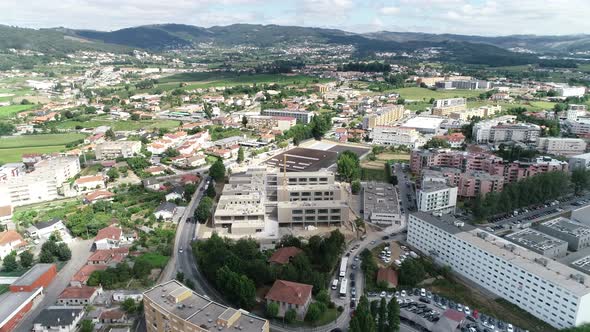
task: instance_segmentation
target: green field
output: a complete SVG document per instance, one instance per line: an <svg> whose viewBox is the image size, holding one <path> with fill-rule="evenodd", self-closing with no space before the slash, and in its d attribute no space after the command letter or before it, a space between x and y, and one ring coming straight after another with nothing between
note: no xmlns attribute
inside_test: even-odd
<svg viewBox="0 0 590 332"><path fill-rule="evenodd" d="M58 134L36 135L17 136L0 138L0 162L4 163L9 162L16 162L21 160L23 154L32 153L50 153L63 151L66 144L83 139L85 136L81 134L70 133L72 134Z"/></svg>
<svg viewBox="0 0 590 332"><path fill-rule="evenodd" d="M33 108L37 105L8 105L10 106L6 106L0 107L0 118L9 118L20 112Z"/></svg>
<svg viewBox="0 0 590 332"><path fill-rule="evenodd" d="M321 79L304 75L298 75L264 74L242 74L230 72L201 72L199 73L183 73L165 77L159 80L158 87L165 88L169 86L176 87L178 83L183 82L189 84L185 87L189 89L214 87L219 86L227 86L256 83L259 84L271 83L286 84L303 84L317 82L328 82L331 80L325 79Z"/></svg>
<svg viewBox="0 0 590 332"><path fill-rule="evenodd" d="M438 90L434 91L429 89L417 87L409 87L405 88L395 89L394 92L399 93L401 97L407 100L420 101L428 101L432 98L438 99L445 98L449 98L462 97L466 98L473 97L478 97L482 92L482 90Z"/></svg>
<svg viewBox="0 0 590 332"><path fill-rule="evenodd" d="M98 119L100 120L93 120L81 122L81 121L62 121L55 126L59 129L74 129L78 126L86 128L95 128L101 126L110 126L115 131L129 131L141 129L161 128L170 129L176 128L180 125L180 121L172 120L152 120L130 121L115 121Z"/></svg>

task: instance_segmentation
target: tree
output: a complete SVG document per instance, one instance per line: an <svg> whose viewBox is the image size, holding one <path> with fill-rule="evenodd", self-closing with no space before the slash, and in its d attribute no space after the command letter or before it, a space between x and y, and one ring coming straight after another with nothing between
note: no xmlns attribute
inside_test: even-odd
<svg viewBox="0 0 590 332"><path fill-rule="evenodd" d="M206 195L211 198L214 198L216 195L215 185L214 185L213 181L211 181L208 186L206 191Z"/></svg>
<svg viewBox="0 0 590 332"><path fill-rule="evenodd" d="M244 128L247 127L248 122L248 118L245 116L243 116L241 121Z"/></svg>
<svg viewBox="0 0 590 332"><path fill-rule="evenodd" d="M315 303L310 304L307 311L305 318L305 320L311 322L315 322L320 318L322 313L320 308L317 302L313 302Z"/></svg>
<svg viewBox="0 0 590 332"><path fill-rule="evenodd" d="M423 147L423 149L438 148L449 148L451 147L448 141L447 141L443 139L434 137L435 138L432 138L428 141L426 143Z"/></svg>
<svg viewBox="0 0 590 332"><path fill-rule="evenodd" d="M271 302L266 305L266 313L269 318L274 318L278 315L279 311L279 307L277 303L275 302Z"/></svg>
<svg viewBox="0 0 590 332"><path fill-rule="evenodd" d="M337 163L337 171L341 178L347 182L351 182L360 178L360 161L358 156L353 152L349 150L345 150L338 156Z"/></svg>
<svg viewBox="0 0 590 332"><path fill-rule="evenodd" d="M46 250L42 250L40 253L39 258L39 262L42 263L53 263L55 259L52 253Z"/></svg>
<svg viewBox="0 0 590 332"><path fill-rule="evenodd" d="M209 175L214 179L217 181L223 181L225 177L225 174L226 170L222 160L221 159L217 159L210 168L209 171Z"/></svg>
<svg viewBox="0 0 590 332"><path fill-rule="evenodd" d="M105 137L110 140L115 140L116 138L114 131L110 128L105 132Z"/></svg>
<svg viewBox="0 0 590 332"><path fill-rule="evenodd" d="M190 184L190 183L184 186L184 192L183 196L186 201L190 201L193 195L196 191L196 187L197 188L195 184Z"/></svg>
<svg viewBox="0 0 590 332"><path fill-rule="evenodd" d="M33 265L32 264L34 259L34 255L29 250L25 250L27 251L23 251L19 256L20 264L23 268L28 268Z"/></svg>
<svg viewBox="0 0 590 332"><path fill-rule="evenodd" d="M14 271L18 269L18 264L16 260L16 255L15 253L11 253L4 258L3 263L3 269L8 272L10 272Z"/></svg>
<svg viewBox="0 0 590 332"><path fill-rule="evenodd" d="M409 259L411 260L406 260L401 264L399 272L399 280L402 285L414 287L424 279L426 275L426 272L423 265L421 261L416 259Z"/></svg>
<svg viewBox="0 0 590 332"><path fill-rule="evenodd" d="M392 300L388 302L387 313L387 332L395 332L399 331L400 323L400 311L399 304L396 300Z"/></svg>
<svg viewBox="0 0 590 332"><path fill-rule="evenodd" d="M203 197L196 209L194 215L195 219L201 223L204 223L210 218L213 205L213 200L209 197Z"/></svg>
<svg viewBox="0 0 590 332"><path fill-rule="evenodd" d="M587 188L589 183L590 183L590 177L587 170L586 170L582 168L577 168L572 171L571 180L572 183L574 188L574 193L577 195L581 194L583 190Z"/></svg>
<svg viewBox="0 0 590 332"><path fill-rule="evenodd" d="M351 319L349 329L350 332L376 332L375 321L369 309L368 299L363 295L360 299L356 311L355 316Z"/></svg>
<svg viewBox="0 0 590 332"><path fill-rule="evenodd" d="M379 310L378 321L377 330L380 332L386 332L387 311L387 302L385 298L381 298L381 300ZM398 301L392 299L391 301Z"/></svg>
<svg viewBox="0 0 590 332"><path fill-rule="evenodd" d="M16 128L13 124L6 122L0 122L0 136L7 136L11 135L15 132Z"/></svg>
<svg viewBox="0 0 590 332"><path fill-rule="evenodd" d="M292 323L296 320L297 316L297 312L293 309L290 309L286 311L284 317L286 322L290 324L291 323Z"/></svg>
<svg viewBox="0 0 590 332"><path fill-rule="evenodd" d="M243 147L240 147L238 150L237 162L240 163L241 163L245 160Z"/></svg>
<svg viewBox="0 0 590 332"><path fill-rule="evenodd" d="M331 301L330 296L327 290L325 289L321 289L316 296L316 301L323 303L326 305L328 305Z"/></svg>
<svg viewBox="0 0 590 332"><path fill-rule="evenodd" d="M119 176L119 172L116 168L112 167L107 171L107 175L109 178L109 182L111 182L118 178Z"/></svg>
<svg viewBox="0 0 590 332"><path fill-rule="evenodd" d="M136 312L137 308L137 303L131 298L127 298L121 303L121 307L126 313L130 314Z"/></svg>
<svg viewBox="0 0 590 332"><path fill-rule="evenodd" d="M61 261L67 261L71 259L71 251L69 247L64 243L60 243L58 246L56 253L57 258Z"/></svg>
<svg viewBox="0 0 590 332"><path fill-rule="evenodd" d="M91 320L87 319L83 319L80 325L80 332L93 332L94 330L94 324Z"/></svg>
<svg viewBox="0 0 590 332"><path fill-rule="evenodd" d="M180 271L178 271L176 275L176 280L177 280L182 283L184 280L184 273Z"/></svg>
<svg viewBox="0 0 590 332"><path fill-rule="evenodd" d="M351 190L353 194L356 194L360 192L361 188L361 184L359 180L353 180L351 184Z"/></svg>
<svg viewBox="0 0 590 332"><path fill-rule="evenodd" d="M180 155L180 152L177 150L171 147L168 147L164 153L167 157L171 158L176 157Z"/></svg>

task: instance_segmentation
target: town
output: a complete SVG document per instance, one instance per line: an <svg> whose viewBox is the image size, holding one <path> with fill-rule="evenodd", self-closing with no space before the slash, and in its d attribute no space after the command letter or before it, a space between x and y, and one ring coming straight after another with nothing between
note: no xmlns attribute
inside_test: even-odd
<svg viewBox="0 0 590 332"><path fill-rule="evenodd" d="M447 52L434 46L396 52L376 52L371 59L358 59L359 45L293 41L292 45L262 46L202 43L197 46L157 51L136 47L124 53L114 49L70 49L61 58L38 64L47 52L23 48L8 48L5 59L19 59L28 66L0 64L0 298L0 331L128 332L133 331L352 331L428 331L501 332L589 331L590 322L590 67L586 64L564 67L560 60L511 66L459 66L438 59Z"/></svg>

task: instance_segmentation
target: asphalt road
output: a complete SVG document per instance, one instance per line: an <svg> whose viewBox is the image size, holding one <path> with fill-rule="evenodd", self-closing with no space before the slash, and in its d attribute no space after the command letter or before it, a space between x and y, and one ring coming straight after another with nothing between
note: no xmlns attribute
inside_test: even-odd
<svg viewBox="0 0 590 332"><path fill-rule="evenodd" d="M68 285L73 276L81 267L85 265L91 253L90 250L94 239L84 240L75 239L70 245L72 256L69 262L59 271L57 275L48 287L44 291L44 296L40 303L35 306L32 310L27 313L15 329L15 331L31 331L33 327L33 322L42 310L55 304L58 297L61 293Z"/></svg>

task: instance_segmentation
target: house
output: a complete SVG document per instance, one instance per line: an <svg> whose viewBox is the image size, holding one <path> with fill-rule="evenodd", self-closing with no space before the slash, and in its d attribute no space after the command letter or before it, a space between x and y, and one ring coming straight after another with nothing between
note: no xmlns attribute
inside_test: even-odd
<svg viewBox="0 0 590 332"><path fill-rule="evenodd" d="M26 233L29 237L36 239L48 239L52 233L57 232L61 234L63 239L66 234L69 238L69 232L61 219L53 218L54 219L44 222L39 222L27 228Z"/></svg>
<svg viewBox="0 0 590 332"><path fill-rule="evenodd" d="M108 201L112 201L115 194L111 193L110 191L104 190L97 190L92 192L85 195L84 198L84 202L87 204L91 204L101 200Z"/></svg>
<svg viewBox="0 0 590 332"><path fill-rule="evenodd" d="M177 186L178 187L174 187L172 191L165 196L167 202L168 201L176 201L174 200L181 199L181 201L184 197L184 191L183 187Z"/></svg>
<svg viewBox="0 0 590 332"><path fill-rule="evenodd" d="M129 252L129 248L115 248L113 249L101 250L97 250L88 258L87 263L89 265L113 265L121 262L128 256Z"/></svg>
<svg viewBox="0 0 590 332"><path fill-rule="evenodd" d="M279 307L279 311L278 316L283 317L288 310L292 309L296 311L299 319L303 320L306 314L308 308L311 302L312 297L311 295L313 286L299 283L282 280L276 280L272 287L268 292L265 297L267 305L273 302L277 303Z"/></svg>
<svg viewBox="0 0 590 332"><path fill-rule="evenodd" d="M70 281L70 285L73 286L78 286L85 285L89 278L91 274L95 271L100 271L105 270L109 267L106 265L85 265L74 275Z"/></svg>
<svg viewBox="0 0 590 332"><path fill-rule="evenodd" d="M50 306L39 313L39 315L34 319L32 331L37 332L57 331L62 332L73 332L77 330L77 326L84 314L84 308L81 306Z"/></svg>
<svg viewBox="0 0 590 332"><path fill-rule="evenodd" d="M119 291L114 292L112 296L112 300L115 302L122 302L128 299L132 299L136 302L140 303L143 299L143 293L140 291L123 290L119 290Z"/></svg>
<svg viewBox="0 0 590 332"><path fill-rule="evenodd" d="M20 234L12 230L0 232L0 260L7 256L13 251L17 251L21 249L27 244L23 239Z"/></svg>
<svg viewBox="0 0 590 332"><path fill-rule="evenodd" d="M101 175L95 175L91 176L83 176L79 178L74 181L74 189L79 192L83 192L90 191L96 189L105 188L105 178Z"/></svg>
<svg viewBox="0 0 590 332"><path fill-rule="evenodd" d="M146 168L144 171L154 176L159 175L165 174L166 169L164 167L160 166L151 166L153 167Z"/></svg>
<svg viewBox="0 0 590 332"><path fill-rule="evenodd" d="M100 315L99 317L99 321L104 324L123 324L127 322L127 314L122 310L117 308L117 309L108 310L104 310Z"/></svg>
<svg viewBox="0 0 590 332"><path fill-rule="evenodd" d="M272 264L284 265L288 263L292 260L292 258L296 256L302 252L303 251L299 248L291 246L292 247L286 247L280 248L274 252L270 258L269 258L268 262Z"/></svg>
<svg viewBox="0 0 590 332"><path fill-rule="evenodd" d="M391 268L381 268L378 270L377 277L377 284L382 283L386 283L389 288L392 288L397 287L398 281L398 276L396 271Z"/></svg>
<svg viewBox="0 0 590 332"><path fill-rule="evenodd" d="M163 220L172 220L173 217L176 212L177 208L176 204L168 202L162 202L156 209L154 213L154 215L158 220L162 219Z"/></svg>
<svg viewBox="0 0 590 332"><path fill-rule="evenodd" d="M87 305L92 304L97 296L103 293L102 287L91 287L82 285L80 286L70 286L64 289L60 295L58 296L57 303L61 305Z"/></svg>
<svg viewBox="0 0 590 332"><path fill-rule="evenodd" d="M102 229L98 231L93 244L93 249L98 250L103 250L115 248L118 248L120 244L122 232L122 229L119 227L111 225Z"/></svg>

